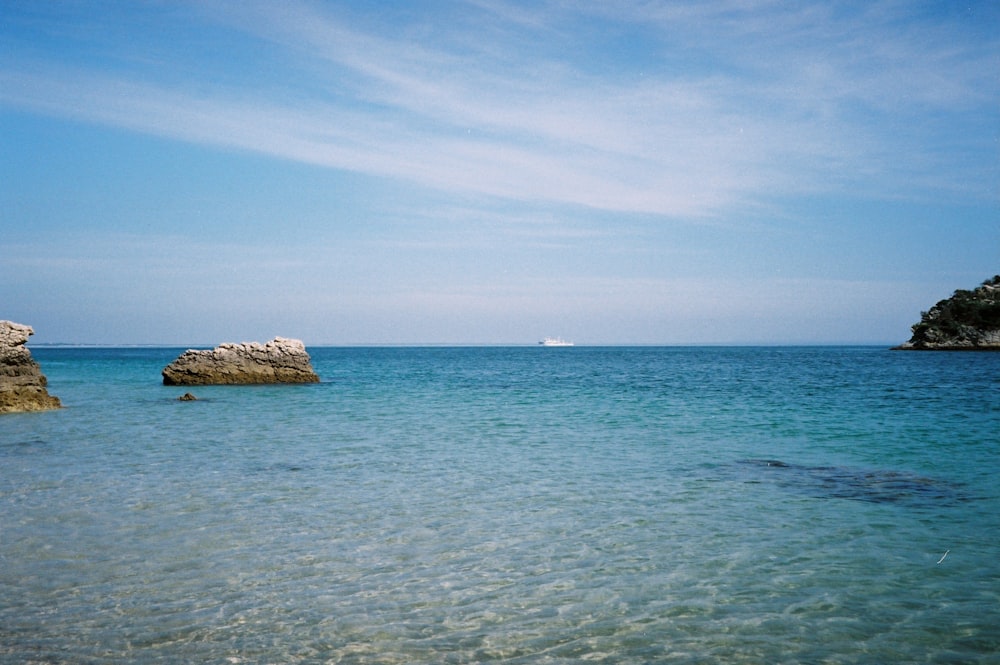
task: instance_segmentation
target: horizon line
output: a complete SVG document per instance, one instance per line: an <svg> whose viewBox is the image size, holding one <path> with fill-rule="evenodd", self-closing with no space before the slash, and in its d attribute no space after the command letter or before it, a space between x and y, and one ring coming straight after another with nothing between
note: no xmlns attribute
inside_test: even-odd
<svg viewBox="0 0 1000 665"><path fill-rule="evenodd" d="M638 347L661 348L727 348L748 347L752 348L777 347L885 347L897 346L903 342L864 342L860 341L820 342L737 342L609 342L575 343L571 346L558 348L623 348ZM306 344L307 348L546 348L538 342L409 342L360 342L358 343L324 343ZM25 344L32 348L102 348L106 349L123 348L177 348L210 349L229 342L207 343L112 343L39 342ZM248 343L256 340L245 340L237 343Z"/></svg>

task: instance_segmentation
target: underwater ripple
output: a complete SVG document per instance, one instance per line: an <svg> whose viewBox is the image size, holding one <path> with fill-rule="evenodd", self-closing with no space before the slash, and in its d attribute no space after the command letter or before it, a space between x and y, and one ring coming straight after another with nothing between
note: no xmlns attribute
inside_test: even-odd
<svg viewBox="0 0 1000 665"><path fill-rule="evenodd" d="M314 386L204 387L197 402L181 403L156 378L176 350L33 349L65 410L0 418L0 662L439 663L990 662L1000 647L1000 498L991 476L997 467L998 357L979 354L899 354L872 348L710 349L579 348L565 349L310 349L323 383Z"/></svg>

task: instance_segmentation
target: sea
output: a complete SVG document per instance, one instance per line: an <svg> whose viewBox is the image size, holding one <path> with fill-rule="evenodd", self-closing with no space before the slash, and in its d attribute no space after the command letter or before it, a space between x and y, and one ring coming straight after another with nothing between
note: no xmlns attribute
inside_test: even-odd
<svg viewBox="0 0 1000 665"><path fill-rule="evenodd" d="M900 352L880 347L508 347L309 347L321 383L307 385L165 387L159 373L183 348L32 348L62 410L0 416L0 663L357 663L385 664L462 663L999 663L1000 645L1000 353Z"/></svg>

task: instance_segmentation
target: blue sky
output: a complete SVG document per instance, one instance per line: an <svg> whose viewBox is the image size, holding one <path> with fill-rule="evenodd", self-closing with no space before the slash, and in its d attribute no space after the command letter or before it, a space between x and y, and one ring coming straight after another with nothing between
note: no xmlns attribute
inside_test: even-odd
<svg viewBox="0 0 1000 665"><path fill-rule="evenodd" d="M932 303L1000 272L1000 5L995 2L546 2L36 2L0 1L0 196L0 317L34 326L33 342L203 344L297 336L308 344L527 343L555 334L583 344L898 343Z"/></svg>

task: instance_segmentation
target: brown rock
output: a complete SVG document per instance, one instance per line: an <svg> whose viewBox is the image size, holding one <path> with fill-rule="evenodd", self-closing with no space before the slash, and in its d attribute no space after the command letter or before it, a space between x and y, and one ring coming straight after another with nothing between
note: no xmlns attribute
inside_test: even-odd
<svg viewBox="0 0 1000 665"><path fill-rule="evenodd" d="M46 388L47 380L25 345L30 335L35 333L30 326L0 320L0 413L6 413L47 410L61 408L61 403L57 397L49 395Z"/></svg>
<svg viewBox="0 0 1000 665"><path fill-rule="evenodd" d="M266 344L247 342L239 344L225 343L211 350L187 350L162 371L164 385L262 384L279 383L311 383L319 381L303 343L298 340L277 337Z"/></svg>

